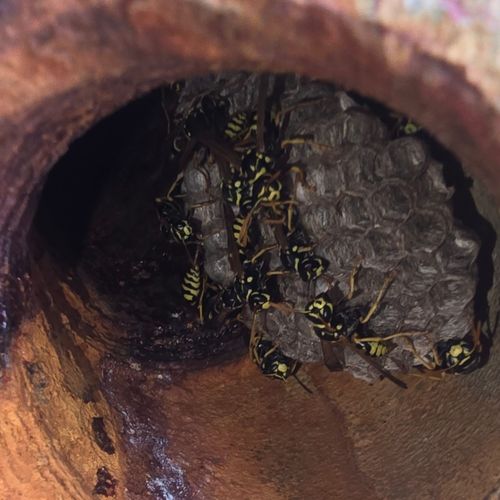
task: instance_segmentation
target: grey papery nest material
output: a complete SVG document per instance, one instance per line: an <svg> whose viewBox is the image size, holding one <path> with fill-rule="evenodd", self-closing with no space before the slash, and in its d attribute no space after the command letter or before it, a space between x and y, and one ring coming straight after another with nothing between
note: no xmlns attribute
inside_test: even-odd
<svg viewBox="0 0 500 500"><path fill-rule="evenodd" d="M429 334L413 338L420 355L428 354L436 341L465 335L470 332L473 320L473 299L477 285L476 259L479 247L476 237L453 218L450 199L453 192L444 184L441 165L431 158L424 143L413 136L390 140L388 130L377 116L359 105L347 94L319 82L306 82L296 77L287 77L281 99L282 109L291 111L284 138L307 137L317 144L291 145L289 163L302 166L307 182L298 184L297 197L302 225L316 245L314 252L330 261L328 275L334 278L344 293L348 290L348 277L355 263L361 261L362 267L358 277L358 293L353 300L353 304L366 304L375 298L387 274L394 269L396 276L385 296L377 313L370 321L370 328L382 337L400 331L425 331ZM205 247L205 269L210 277L226 286L234 280L227 254L227 234L221 202L221 178L215 164L207 163L206 155L200 152L195 156L186 170L184 186L188 203L211 199L218 201L195 210L194 217L200 221ZM322 355L320 341L303 315L270 310L259 315L259 324L287 355L302 362L321 361ZM218 78L217 87L230 100L232 112L257 109L257 79L253 76L246 78L240 74ZM305 283L294 273L279 279L282 298L300 308L330 285L322 278L312 283ZM399 346L380 362L390 370L417 363L404 347L404 340L395 339ZM354 353L346 352L347 368L356 376L371 381L379 375ZM212 80L204 78L204 85L198 84L195 91L189 85L184 89L183 98L209 91ZM271 240L272 232L262 227L264 240ZM271 267L280 265L275 255L271 260Z"/></svg>

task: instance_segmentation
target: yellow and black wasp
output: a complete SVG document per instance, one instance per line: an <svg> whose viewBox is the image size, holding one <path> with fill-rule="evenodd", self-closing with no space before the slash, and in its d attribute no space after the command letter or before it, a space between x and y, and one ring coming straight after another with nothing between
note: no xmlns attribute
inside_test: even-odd
<svg viewBox="0 0 500 500"><path fill-rule="evenodd" d="M252 294L261 290L263 281L265 274L265 262L260 259L253 260L249 259L245 259L242 263L242 273L237 277L232 285L222 293L223 306L228 309L235 310L241 309L249 300Z"/></svg>
<svg viewBox="0 0 500 500"><path fill-rule="evenodd" d="M478 368L481 362L481 353L478 346L468 339L458 339L456 338L438 342L435 347L437 355L437 367L450 373L464 374L469 373Z"/></svg>
<svg viewBox="0 0 500 500"><path fill-rule="evenodd" d="M212 281L203 271L202 266L198 264L200 249L198 246L194 260L184 275L181 286L184 300L197 309L199 319L202 324L207 320L213 320L220 312L219 308L220 298L222 291L220 285Z"/></svg>
<svg viewBox="0 0 500 500"><path fill-rule="evenodd" d="M209 132L215 135L221 135L225 129L228 119L228 101L214 94L207 94L200 98L193 107L184 122L184 132L189 139L197 138L204 133Z"/></svg>
<svg viewBox="0 0 500 500"><path fill-rule="evenodd" d="M398 138L417 135L421 135L425 130L416 122L413 119L398 113L390 113L388 118L391 124L391 136Z"/></svg>
<svg viewBox="0 0 500 500"><path fill-rule="evenodd" d="M197 264L193 264L187 271L184 276L182 283L183 297L187 302L194 306L198 304L202 290L203 285L201 273L200 268Z"/></svg>
<svg viewBox="0 0 500 500"><path fill-rule="evenodd" d="M298 227L286 240L286 246L281 248L280 254L281 262L286 270L297 272L303 281L309 281L314 280L321 276L328 268L329 261L320 256L314 254L313 250L314 246L307 238L304 232Z"/></svg>
<svg viewBox="0 0 500 500"><path fill-rule="evenodd" d="M245 217L239 214L234 219L232 227L234 240L241 249L246 250L246 252L253 251L256 247L259 241L259 232L258 227L255 220L251 220L247 229L245 225ZM246 232L246 236L244 239L243 234L244 229Z"/></svg>
<svg viewBox="0 0 500 500"><path fill-rule="evenodd" d="M313 330L321 340L327 366L333 370L343 369L344 363L343 349L338 348L346 347L355 352L384 376L399 386L406 388L405 384L372 360L373 357L380 357L386 355L393 347L389 343L393 338L412 335L409 333L398 333L385 337L376 337L366 326L371 317L375 314L386 291L393 279L393 275L388 275L375 300L369 306L353 306L349 302L354 293L354 279L360 267L356 267L351 275L350 282L350 293L336 305L331 299L328 293L321 293L308 303L303 312L305 316L313 325Z"/></svg>
<svg viewBox="0 0 500 500"><path fill-rule="evenodd" d="M311 393L312 391L298 378L296 373L300 366L297 361L285 355L278 345L269 339L264 339L262 334L257 332L256 327L256 315L254 317L249 345L250 358L259 368L262 374L270 378L274 378L285 382L291 375L306 392Z"/></svg>
<svg viewBox="0 0 500 500"><path fill-rule="evenodd" d="M255 335L251 347L252 360L260 369L265 376L285 381L291 376L294 375L298 365L296 361L284 355L280 348L270 340L266 340L260 335Z"/></svg>
<svg viewBox="0 0 500 500"><path fill-rule="evenodd" d="M194 234L194 230L188 217L186 217L179 205L175 202L160 198L156 199L157 210L160 221L160 228L162 232L168 236L171 236L175 241L183 243L187 242L193 238Z"/></svg>
<svg viewBox="0 0 500 500"><path fill-rule="evenodd" d="M174 194L178 189L183 177L182 171L176 178L169 189L166 195L155 200L158 217L160 221L160 228L163 233L171 237L178 242L185 243L192 239L194 235L193 227L187 215L185 214L183 206L179 200L180 196Z"/></svg>
<svg viewBox="0 0 500 500"><path fill-rule="evenodd" d="M240 143L244 143L252 139L252 136L255 136L257 128L257 113L252 111L241 111L243 112L238 112L230 116L224 130L224 137L228 139L230 142L235 144Z"/></svg>
<svg viewBox="0 0 500 500"><path fill-rule="evenodd" d="M481 342L481 327L479 323L474 328L471 335L463 338L453 338L439 341L434 345L430 356L422 357L418 354L410 339L408 340L411 350L417 359L426 370L438 373L461 374L468 374L480 367L484 360Z"/></svg>

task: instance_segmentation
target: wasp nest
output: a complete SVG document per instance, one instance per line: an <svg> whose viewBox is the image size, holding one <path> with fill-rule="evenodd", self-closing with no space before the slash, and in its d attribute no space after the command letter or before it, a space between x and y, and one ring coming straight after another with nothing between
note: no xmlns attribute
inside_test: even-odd
<svg viewBox="0 0 500 500"><path fill-rule="evenodd" d="M346 295L349 289L349 278L355 266L360 264L352 305L372 303L388 275L394 277L376 313L370 320L370 330L382 337L399 332L423 332L412 337L417 353L427 357L436 341L465 336L470 332L473 319L473 299L477 284L475 260L478 252L478 244L473 234L453 219L450 200L453 191L444 184L441 165L431 158L425 144L415 135L398 134L365 106L358 104L349 94L328 84L289 77L270 77L266 102L276 103L283 118L279 138L288 155L286 164L301 168L287 171L288 193L294 192L302 228L314 243L314 253L329 262L327 273L311 281L303 281L297 273L287 273L278 279L281 301L293 304L294 312L271 308L259 314L258 327L281 348L286 355L301 362L322 361L321 342L300 310L321 292L336 286ZM199 221L204 251L204 269L211 279L227 288L236 278L228 254L228 226L224 214L221 174L210 148L197 148L185 169L183 188L187 205L194 206L193 219ZM177 115L179 122L184 121L202 96L216 94L228 102L229 115L256 110L259 104L259 79L254 75L237 74L195 79L187 82L180 94ZM404 338L395 338L396 347L379 361L388 370L407 368L418 363ZM379 375L352 351L346 351L346 365L354 375L370 381ZM261 245L272 244L275 240L270 226L261 225ZM282 268L277 252L270 252L269 268ZM271 156L283 149L267 143Z"/></svg>

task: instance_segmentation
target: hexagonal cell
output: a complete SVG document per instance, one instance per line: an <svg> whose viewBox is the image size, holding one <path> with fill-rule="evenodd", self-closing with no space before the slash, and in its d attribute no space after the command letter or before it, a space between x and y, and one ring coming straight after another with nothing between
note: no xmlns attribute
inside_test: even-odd
<svg viewBox="0 0 500 500"><path fill-rule="evenodd" d="M341 234L337 235L332 234L332 237L324 242L325 247L323 251L324 256L330 261L330 267L333 269L338 269L349 273L352 269L356 261L363 254L359 243L363 241L364 236L363 232L353 230L349 231L344 230Z"/></svg>
<svg viewBox="0 0 500 500"><path fill-rule="evenodd" d="M381 162L377 167L376 173L382 177L395 177L408 180L417 178L424 170L427 160L427 153L422 142L410 137L406 137L390 142L387 146L386 153L391 161Z"/></svg>
<svg viewBox="0 0 500 500"><path fill-rule="evenodd" d="M443 166L434 160L430 160L427 164L425 173L412 181L412 184L415 190L419 195L417 199L417 203L421 202L421 207L424 208L430 202L438 204L444 204L450 199L453 193L453 189L446 186L443 177Z"/></svg>
<svg viewBox="0 0 500 500"><path fill-rule="evenodd" d="M338 162L336 157L330 154L324 153L325 154L312 156L307 162L307 169L305 170L306 178L305 184L299 182L297 192L297 200L302 204L307 205L320 202L326 198L333 200L339 196L345 185L345 182L342 169L338 167Z"/></svg>
<svg viewBox="0 0 500 500"><path fill-rule="evenodd" d="M386 220L398 222L402 222L408 218L414 205L413 193L410 186L400 181L392 181L384 184L372 194L372 201L376 211L379 216L379 222Z"/></svg>
<svg viewBox="0 0 500 500"><path fill-rule="evenodd" d="M400 231L389 227L369 230L360 243L360 246L363 258L363 263L368 267L373 267L385 272L387 272L394 268L406 255L403 244L403 239Z"/></svg>
<svg viewBox="0 0 500 500"><path fill-rule="evenodd" d="M475 280L470 277L464 276L456 279L446 278L438 282L431 290L430 295L437 312L446 312L451 317L455 314L462 314L465 308L470 304L474 297L476 285Z"/></svg>
<svg viewBox="0 0 500 500"><path fill-rule="evenodd" d="M417 330L421 328L428 323L429 309L424 301L422 305L416 298L414 305L409 307L405 312L403 324L404 326L404 330Z"/></svg>
<svg viewBox="0 0 500 500"><path fill-rule="evenodd" d="M345 187L349 192L360 193L372 190L374 184L377 180L374 173L374 168L376 159L382 147L374 143L369 145L356 145L350 151L346 151L340 161L340 167L343 170L346 182Z"/></svg>
<svg viewBox="0 0 500 500"><path fill-rule="evenodd" d="M343 113L336 116L332 122L333 128L341 130L342 144L357 144L366 143L383 140L387 137L387 131L385 127L379 119L373 115L368 114L362 109L351 108Z"/></svg>
<svg viewBox="0 0 500 500"><path fill-rule="evenodd" d="M439 265L442 271L446 273L462 273L470 271L475 273L475 269L471 269L475 264L479 250L479 245L471 231L456 227L448 236L442 246L438 248L435 255L436 261Z"/></svg>
<svg viewBox="0 0 500 500"><path fill-rule="evenodd" d="M444 242L449 230L449 220L439 211L419 211L413 215L401 226L401 230L404 240L404 246L407 251L412 253L421 252L425 252L429 253L434 251Z"/></svg>
<svg viewBox="0 0 500 500"><path fill-rule="evenodd" d="M441 328L439 332L441 338L443 339L462 338L471 333L474 327L474 326L471 320L472 310L472 302L467 310L463 311L455 316L450 316L446 322ZM463 314L467 312L469 314Z"/></svg>
<svg viewBox="0 0 500 500"><path fill-rule="evenodd" d="M212 258L206 262L204 267L205 271L210 278L226 287L231 285L235 277L235 275L231 267L229 259L227 253L225 252L222 254L214 252L212 254Z"/></svg>
<svg viewBox="0 0 500 500"><path fill-rule="evenodd" d="M370 319L369 326L377 335L389 335L401 330L400 326L405 318L407 312L386 300L381 305L376 314Z"/></svg>
<svg viewBox="0 0 500 500"><path fill-rule="evenodd" d="M338 225L343 228L363 230L372 226L372 213L371 208L365 197L361 196L353 196L345 193L340 199L337 204Z"/></svg>
<svg viewBox="0 0 500 500"><path fill-rule="evenodd" d="M411 293L417 295L421 295L427 293L435 283L439 281L441 274L433 256L429 254L420 254L418 255L408 256L400 265L397 269L398 275L397 279L404 284L405 289Z"/></svg>
<svg viewBox="0 0 500 500"><path fill-rule="evenodd" d="M333 236L336 232L336 228L338 221L338 215L331 208L331 204L326 203L323 199L320 204L305 206L301 211L301 217L304 224L308 229L311 235L314 235L314 240L317 242L321 240L329 235Z"/></svg>

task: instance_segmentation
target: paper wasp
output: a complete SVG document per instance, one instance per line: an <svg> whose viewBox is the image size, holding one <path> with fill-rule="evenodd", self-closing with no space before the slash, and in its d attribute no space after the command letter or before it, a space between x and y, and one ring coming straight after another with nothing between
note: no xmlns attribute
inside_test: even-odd
<svg viewBox="0 0 500 500"><path fill-rule="evenodd" d="M194 233L192 225L187 215L185 214L183 206L179 200L180 196L173 194L178 188L182 179L182 171L174 181L164 197L160 197L155 199L157 212L160 222L160 228L163 233L171 236L177 242L185 243L194 237Z"/></svg>
<svg viewBox="0 0 500 500"><path fill-rule="evenodd" d="M270 340L264 340L261 335L255 335L252 341L251 349L252 359L258 366L264 375L284 381L290 376L294 374L297 367L297 362L284 355L280 348Z"/></svg>
<svg viewBox="0 0 500 500"><path fill-rule="evenodd" d="M445 340L441 340L435 343L430 354L426 356L420 356L410 339L406 339L411 351L424 368L430 372L440 373L461 374L468 374L480 367L483 361L483 352L481 342L481 326L479 322L473 329L471 337L457 338L453 338Z"/></svg>
<svg viewBox="0 0 500 500"><path fill-rule="evenodd" d="M359 306L349 304L355 292L355 279L360 267L359 265L354 268L349 280L350 291L342 300L335 304L326 292L320 294L306 305L303 312L305 316L313 325L313 330L321 340L326 364L333 371L343 369L345 365L343 348L348 348L362 358L382 375L400 387L406 388L406 384L381 367L373 358L386 355L391 349L390 341L395 338L406 337L424 332L402 332L384 337L376 336L369 329L367 325L370 319L376 312L384 295L394 278L394 273L387 276L375 299L371 304Z"/></svg>

